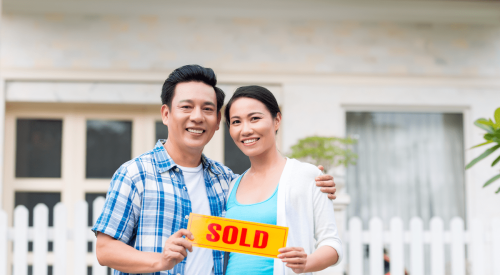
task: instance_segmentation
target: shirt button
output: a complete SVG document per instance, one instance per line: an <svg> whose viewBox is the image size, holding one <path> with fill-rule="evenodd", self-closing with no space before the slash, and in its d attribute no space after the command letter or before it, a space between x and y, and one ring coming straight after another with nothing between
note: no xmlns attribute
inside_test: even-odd
<svg viewBox="0 0 500 275"><path fill-rule="evenodd" d="M179 169L177 168L174 169L176 170L174 171L179 172Z"/></svg>
<svg viewBox="0 0 500 275"><path fill-rule="evenodd" d="M179 273L177 273L177 275L182 275Z"/></svg>
<svg viewBox="0 0 500 275"><path fill-rule="evenodd" d="M189 219L189 216L187 215L186 214L185 219Z"/></svg>

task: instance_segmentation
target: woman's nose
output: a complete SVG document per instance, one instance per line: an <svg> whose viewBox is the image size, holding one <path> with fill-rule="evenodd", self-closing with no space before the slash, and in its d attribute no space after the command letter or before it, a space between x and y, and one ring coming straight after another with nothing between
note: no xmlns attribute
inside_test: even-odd
<svg viewBox="0 0 500 275"><path fill-rule="evenodd" d="M242 135L246 136L249 135L253 134L253 130L250 124L244 122L243 124Z"/></svg>

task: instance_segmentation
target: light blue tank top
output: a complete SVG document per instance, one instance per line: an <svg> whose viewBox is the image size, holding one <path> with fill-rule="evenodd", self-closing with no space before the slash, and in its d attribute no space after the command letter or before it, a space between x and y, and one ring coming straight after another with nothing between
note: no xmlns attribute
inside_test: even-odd
<svg viewBox="0 0 500 275"><path fill-rule="evenodd" d="M277 221L277 187L271 197L264 201L253 204L239 204L236 198L236 194L242 175L237 180L228 198L227 211L225 217L227 218L276 225ZM249 274L256 275L273 275L274 258L270 258L238 253L230 253L228 264L226 271L226 275L245 275Z"/></svg>

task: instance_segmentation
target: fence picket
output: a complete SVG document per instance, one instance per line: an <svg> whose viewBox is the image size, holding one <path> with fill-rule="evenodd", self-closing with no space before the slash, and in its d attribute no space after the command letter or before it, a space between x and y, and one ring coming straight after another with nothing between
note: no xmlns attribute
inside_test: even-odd
<svg viewBox="0 0 500 275"><path fill-rule="evenodd" d="M13 275L27 275L28 268L27 263L28 237L28 211L26 207L22 205L15 207L14 216L14 227L15 235L14 239L13 256L13 264L14 262L13 271Z"/></svg>
<svg viewBox="0 0 500 275"><path fill-rule="evenodd" d="M75 203L75 218L73 234L74 242L74 275L87 275L87 265L86 261L87 251L87 234L88 226L87 228L88 218L88 207L87 202L83 201Z"/></svg>
<svg viewBox="0 0 500 275"><path fill-rule="evenodd" d="M384 275L384 269L383 246L383 224L380 218L375 217L370 220L369 225L370 235L369 252L370 274L373 275Z"/></svg>
<svg viewBox="0 0 500 275"><path fill-rule="evenodd" d="M358 217L354 217L350 219L349 224L349 275L363 275L363 249L362 222Z"/></svg>
<svg viewBox="0 0 500 275"><path fill-rule="evenodd" d="M61 203L57 203L54 208L54 237L53 246L54 254L53 275L62 275L66 274L66 270L67 266L66 264L67 260L67 242L68 238L67 233L67 210L65 205Z"/></svg>
<svg viewBox="0 0 500 275"><path fill-rule="evenodd" d="M491 224L492 246L492 259L496 259L497 260L493 260L493 275L500 275L500 261L497 259L500 259L500 218L496 218L492 220Z"/></svg>
<svg viewBox="0 0 500 275"><path fill-rule="evenodd" d="M47 275L47 261L48 239L48 207L44 204L37 204L34 209L34 228L33 251L33 275Z"/></svg>
<svg viewBox="0 0 500 275"><path fill-rule="evenodd" d="M101 266L98 262L96 255L96 238L94 238L93 241L93 275L106 275L107 273L107 267L105 266ZM104 206L105 200L103 197L99 197L94 200L93 205L93 214L92 212L93 223L95 224L98 218L101 213Z"/></svg>
<svg viewBox="0 0 500 275"><path fill-rule="evenodd" d="M8 237L7 232L8 234L7 227L7 214L2 210L0 210L0 274L7 274L7 253Z"/></svg>
<svg viewBox="0 0 500 275"><path fill-rule="evenodd" d="M445 275L445 268L444 245L444 227L442 219L437 217L433 217L430 222L431 238L431 275Z"/></svg>
<svg viewBox="0 0 500 275"><path fill-rule="evenodd" d="M456 217L451 220L450 224L451 236L451 275L465 275L465 251L464 228L464 223L462 219L458 217Z"/></svg>
<svg viewBox="0 0 500 275"><path fill-rule="evenodd" d="M484 263L484 244L483 246L484 238L484 228L481 220L477 219L473 219L470 226L471 232L471 246L472 254L468 254L472 256L472 275L481 275L485 274Z"/></svg>
<svg viewBox="0 0 500 275"><path fill-rule="evenodd" d="M398 217L393 217L390 222L391 237L390 244L390 275L404 275L404 248L403 223L402 219Z"/></svg>
<svg viewBox="0 0 500 275"><path fill-rule="evenodd" d="M411 241L410 248L410 274L415 275L424 275L424 248L423 223L421 218L415 217L410 220Z"/></svg>

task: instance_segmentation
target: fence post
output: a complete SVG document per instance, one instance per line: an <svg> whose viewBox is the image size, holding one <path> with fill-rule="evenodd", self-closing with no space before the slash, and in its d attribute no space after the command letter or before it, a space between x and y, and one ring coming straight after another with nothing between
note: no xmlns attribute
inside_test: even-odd
<svg viewBox="0 0 500 275"><path fill-rule="evenodd" d="M413 217L410 222L411 237L410 252L410 274L415 275L424 275L424 252L423 247L424 242L423 231L423 224L422 219L418 217Z"/></svg>
<svg viewBox="0 0 500 275"><path fill-rule="evenodd" d="M465 275L465 251L464 228L464 223L462 219L458 217L456 217L451 220L450 224L451 234L451 275Z"/></svg>
<svg viewBox="0 0 500 275"><path fill-rule="evenodd" d="M370 266L370 275L384 275L384 269L383 246L383 224L380 218L375 217L370 220L369 226L370 230L369 258Z"/></svg>
<svg viewBox="0 0 500 275"><path fill-rule="evenodd" d="M74 231L73 229L74 237L74 275L87 275L87 264L86 260L87 254L87 236L88 210L88 206L86 201L80 201L75 204L75 208Z"/></svg>
<svg viewBox="0 0 500 275"><path fill-rule="evenodd" d="M484 228L481 220L477 219L472 219L470 228L471 234L470 233L471 239L471 247L472 253L468 254L472 256L472 275L481 275L485 274L484 270Z"/></svg>
<svg viewBox="0 0 500 275"><path fill-rule="evenodd" d="M47 261L48 239L48 207L44 204L37 204L34 209L34 228L33 251L33 275L47 275Z"/></svg>
<svg viewBox="0 0 500 275"><path fill-rule="evenodd" d="M67 211L66 206L60 202L55 205L54 210L54 238L53 242L54 254L54 262L53 267L54 275L65 275L67 266L66 264L67 258L67 243L68 239L67 232Z"/></svg>
<svg viewBox="0 0 500 275"><path fill-rule="evenodd" d="M500 261L497 259L500 259L500 219L498 218L494 218L491 223L492 246L493 252L492 250L493 268L493 275L500 275Z"/></svg>
<svg viewBox="0 0 500 275"><path fill-rule="evenodd" d="M393 217L390 222L391 235L390 252L390 275L404 275L404 244L403 221L398 217Z"/></svg>
<svg viewBox="0 0 500 275"><path fill-rule="evenodd" d="M96 238L94 238L93 241L93 275L106 275L107 273L107 267L105 266L101 266L98 261L96 255ZM99 197L94 200L93 205L93 223L95 224L97 220L101 213L104 206L105 200L103 197Z"/></svg>
<svg viewBox="0 0 500 275"><path fill-rule="evenodd" d="M445 268L444 247L444 236L443 232L444 228L443 221L437 217L433 217L430 222L431 236L431 275L445 275Z"/></svg>
<svg viewBox="0 0 500 275"><path fill-rule="evenodd" d="M362 221L357 217L352 217L349 222L349 252L350 252L348 256L349 260L349 275L363 275L363 244L362 225Z"/></svg>
<svg viewBox="0 0 500 275"><path fill-rule="evenodd" d="M7 215L4 210L0 210L0 274L7 274L7 252L8 238L7 233L8 235L7 226Z"/></svg>
<svg viewBox="0 0 500 275"><path fill-rule="evenodd" d="M22 205L15 207L14 216L14 227L15 235L14 239L13 256L13 265L14 263L13 271L13 275L27 275L28 268L27 265L28 236L28 211L26 207Z"/></svg>

